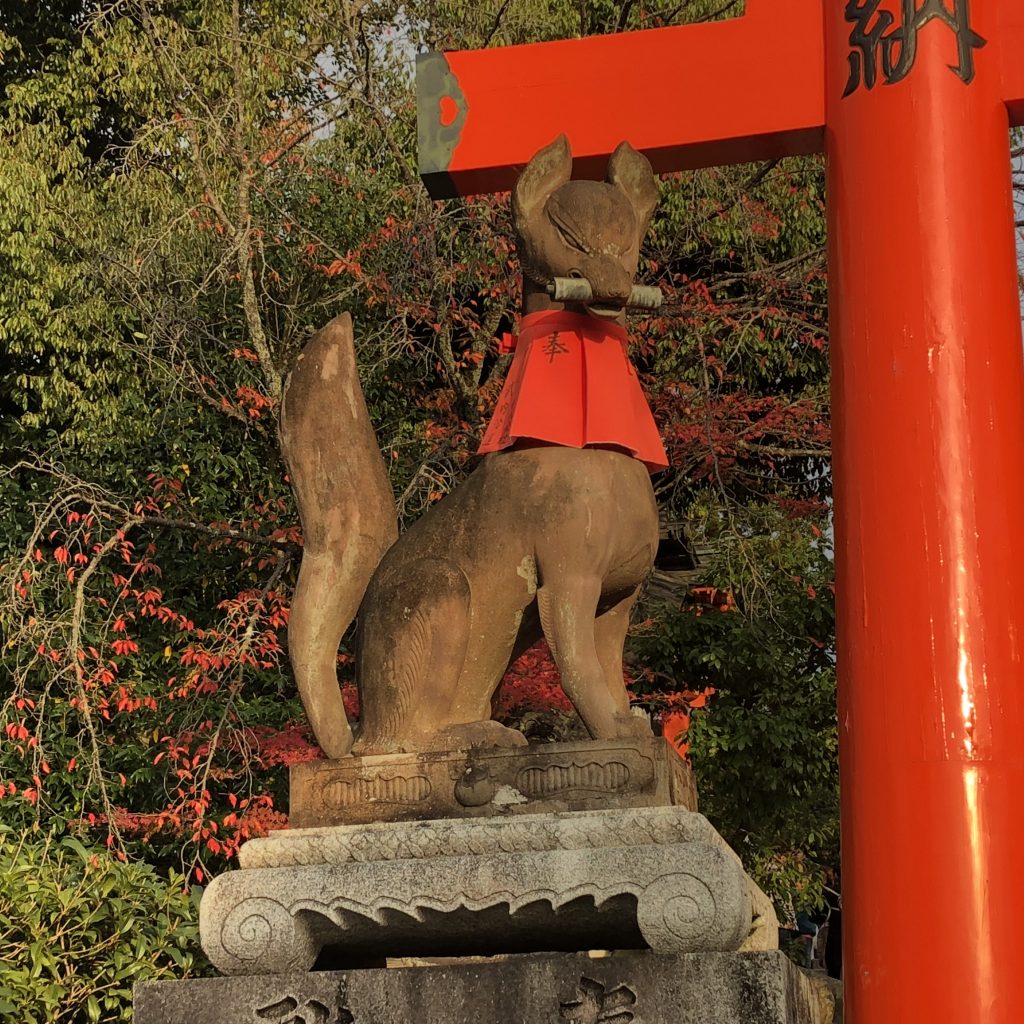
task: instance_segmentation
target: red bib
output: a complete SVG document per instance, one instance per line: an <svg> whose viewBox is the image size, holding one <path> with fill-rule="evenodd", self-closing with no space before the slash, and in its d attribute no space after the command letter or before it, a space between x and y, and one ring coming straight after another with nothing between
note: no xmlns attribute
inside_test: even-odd
<svg viewBox="0 0 1024 1024"><path fill-rule="evenodd" d="M655 423L627 351L628 334L621 325L592 316L560 311L533 313L522 318L518 337L514 343L515 355L492 418L477 454L499 451L521 439L545 442L567 447L609 446L619 448L643 462L652 473L667 467L668 460Z"/></svg>

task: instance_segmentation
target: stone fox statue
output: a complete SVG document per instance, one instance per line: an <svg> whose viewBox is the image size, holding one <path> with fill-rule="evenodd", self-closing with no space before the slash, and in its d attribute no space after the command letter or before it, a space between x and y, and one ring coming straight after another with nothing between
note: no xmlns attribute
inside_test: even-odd
<svg viewBox="0 0 1024 1024"><path fill-rule="evenodd" d="M318 742L328 757L525 743L523 735L490 719L492 697L510 662L542 636L548 641L566 692L593 738L608 739L646 733L648 725L630 713L622 676L622 653L630 611L654 560L659 522L648 470L665 465L664 452L625 349L624 309L631 295L642 241L657 200L656 182L647 159L623 142L608 162L607 182L570 181L572 158L563 136L534 156L515 185L512 209L524 279L523 321L512 369L481 450L487 454L470 477L399 537L394 500L358 381L351 317L343 313L310 340L288 382L282 408L282 437L306 542L289 624L289 650L299 691ZM334 667L341 635L358 614L357 661L362 714L355 736L346 718ZM555 278L589 282L587 305L558 302L549 293Z"/></svg>

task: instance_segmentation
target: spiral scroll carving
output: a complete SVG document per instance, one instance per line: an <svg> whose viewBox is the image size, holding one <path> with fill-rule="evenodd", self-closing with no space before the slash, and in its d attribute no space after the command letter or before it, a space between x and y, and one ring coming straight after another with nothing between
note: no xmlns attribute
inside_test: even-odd
<svg viewBox="0 0 1024 1024"><path fill-rule="evenodd" d="M287 908L277 901L264 897L255 897L244 900L233 908L223 921L220 932L220 941L224 950L238 960L248 962L264 959L275 950L291 946L294 934L294 920Z"/></svg>
<svg viewBox="0 0 1024 1024"><path fill-rule="evenodd" d="M637 920L643 935L653 950L690 952L714 947L718 908L715 897L707 885L692 873L676 873L658 878L641 893L638 903Z"/></svg>

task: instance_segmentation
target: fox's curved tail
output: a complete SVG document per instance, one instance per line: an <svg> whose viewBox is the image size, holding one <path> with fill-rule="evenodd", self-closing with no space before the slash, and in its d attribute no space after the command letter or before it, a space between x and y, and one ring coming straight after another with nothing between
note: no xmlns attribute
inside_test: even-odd
<svg viewBox="0 0 1024 1024"><path fill-rule="evenodd" d="M336 674L336 656L341 637L356 615L368 583L384 553L398 539L397 516L393 495L358 378L351 316L345 312L323 327L306 345L286 385L281 407L281 440L303 528L304 550L288 626L289 653L299 692L318 744L329 758L348 755L354 739L347 719Z"/></svg>

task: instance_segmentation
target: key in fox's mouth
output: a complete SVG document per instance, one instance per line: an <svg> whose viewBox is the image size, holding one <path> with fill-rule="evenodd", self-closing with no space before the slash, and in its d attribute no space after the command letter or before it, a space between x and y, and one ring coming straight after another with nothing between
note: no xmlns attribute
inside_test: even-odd
<svg viewBox="0 0 1024 1024"><path fill-rule="evenodd" d="M634 285L628 299L624 302L614 300L610 301L601 296L595 296L590 282L583 277L556 277L547 286L547 292L555 301L579 303L590 314L604 318L617 317L626 308L633 308L655 310L661 307L663 300L663 294L659 287Z"/></svg>

